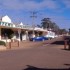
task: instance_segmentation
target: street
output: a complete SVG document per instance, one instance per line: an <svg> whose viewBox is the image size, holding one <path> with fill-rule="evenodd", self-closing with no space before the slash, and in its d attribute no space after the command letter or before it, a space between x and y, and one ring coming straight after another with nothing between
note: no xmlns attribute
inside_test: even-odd
<svg viewBox="0 0 70 70"><path fill-rule="evenodd" d="M42 70L47 69L45 70L50 69L63 69L68 68L66 69L70 68L70 51L66 50L63 50L62 47L61 49L59 45L53 45L55 44L51 45L47 45L39 47L34 47L26 49L22 48L22 49L11 50L3 51L0 52L0 70L35 70L33 69L29 69L32 68L36 68L34 67L38 68L42 68ZM62 46L63 48L63 45Z"/></svg>

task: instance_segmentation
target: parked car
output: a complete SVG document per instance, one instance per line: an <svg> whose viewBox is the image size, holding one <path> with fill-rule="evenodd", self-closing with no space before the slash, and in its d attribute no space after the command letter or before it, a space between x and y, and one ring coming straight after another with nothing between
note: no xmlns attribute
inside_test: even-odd
<svg viewBox="0 0 70 70"><path fill-rule="evenodd" d="M48 38L43 36L39 36L39 37L30 38L30 41L41 41L48 40Z"/></svg>

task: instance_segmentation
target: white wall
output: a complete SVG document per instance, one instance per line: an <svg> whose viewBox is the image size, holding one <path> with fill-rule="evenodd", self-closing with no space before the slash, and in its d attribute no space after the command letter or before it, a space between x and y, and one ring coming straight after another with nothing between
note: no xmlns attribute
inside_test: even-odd
<svg viewBox="0 0 70 70"><path fill-rule="evenodd" d="M5 22L12 23L10 18L6 15L7 16L2 17L2 21Z"/></svg>
<svg viewBox="0 0 70 70"><path fill-rule="evenodd" d="M26 40L27 38L26 34L22 35L22 40Z"/></svg>
<svg viewBox="0 0 70 70"><path fill-rule="evenodd" d="M54 38L55 37L55 33L51 31L46 31L48 32L47 35L44 36L49 37Z"/></svg>

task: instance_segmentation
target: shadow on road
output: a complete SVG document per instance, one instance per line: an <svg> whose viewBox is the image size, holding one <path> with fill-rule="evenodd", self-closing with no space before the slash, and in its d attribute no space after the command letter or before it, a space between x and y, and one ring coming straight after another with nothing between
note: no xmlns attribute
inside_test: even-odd
<svg viewBox="0 0 70 70"><path fill-rule="evenodd" d="M64 48L60 50L62 50L69 51L70 53L70 50L68 48L64 49Z"/></svg>
<svg viewBox="0 0 70 70"><path fill-rule="evenodd" d="M64 45L64 41L56 41L52 43L51 44L61 45Z"/></svg>
<svg viewBox="0 0 70 70"><path fill-rule="evenodd" d="M63 65L70 66L70 64L65 64Z"/></svg>
<svg viewBox="0 0 70 70"><path fill-rule="evenodd" d="M56 41L50 44L61 45L65 45L64 41ZM70 51L68 43L68 41L65 49L63 46L63 49L60 50L63 50ZM68 49L67 47L68 45Z"/></svg>
<svg viewBox="0 0 70 70"><path fill-rule="evenodd" d="M68 68L61 69L63 68L58 69L54 69L46 68L38 68L33 66L27 65L27 68L25 69L21 69L24 70L70 70L70 68L66 69Z"/></svg>

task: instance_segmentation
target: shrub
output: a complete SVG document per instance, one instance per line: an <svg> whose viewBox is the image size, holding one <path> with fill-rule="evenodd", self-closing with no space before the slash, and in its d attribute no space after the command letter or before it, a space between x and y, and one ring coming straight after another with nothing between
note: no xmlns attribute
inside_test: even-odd
<svg viewBox="0 0 70 70"><path fill-rule="evenodd" d="M14 34L10 34L9 37L10 39L13 38Z"/></svg>
<svg viewBox="0 0 70 70"><path fill-rule="evenodd" d="M6 43L4 41L0 41L0 45L2 45L6 46Z"/></svg>

